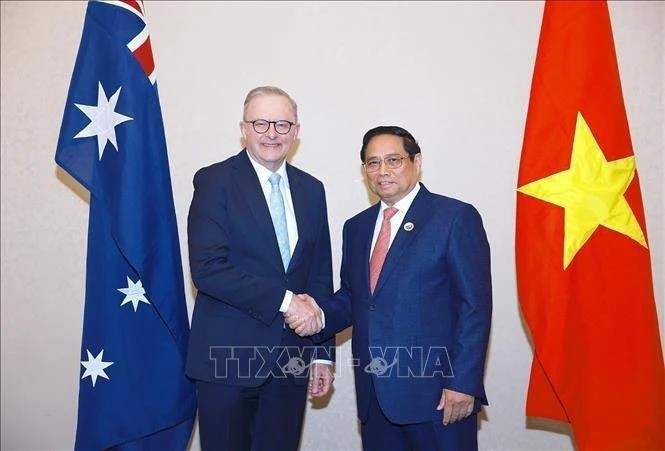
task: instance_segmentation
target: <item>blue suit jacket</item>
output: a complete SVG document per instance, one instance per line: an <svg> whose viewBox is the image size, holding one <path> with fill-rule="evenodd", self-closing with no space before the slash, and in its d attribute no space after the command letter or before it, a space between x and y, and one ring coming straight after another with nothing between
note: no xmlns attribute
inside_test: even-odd
<svg viewBox="0 0 665 451"><path fill-rule="evenodd" d="M348 220L344 225L341 287L330 300L321 303L326 316L326 329L317 337L322 339L353 325L352 347L354 358L359 360L355 370L358 413L361 420L365 421L372 383L383 412L393 423L404 424L441 420L441 412L435 410L444 387L477 397L476 411L487 402L483 384L483 373L491 319L491 287L489 247L479 214L471 205L429 192L423 185L407 212L388 253L373 296L369 288L369 263L371 242L380 204L375 205ZM405 229L406 223L414 225L410 232Z"/></svg>
<svg viewBox="0 0 665 451"><path fill-rule="evenodd" d="M315 350L311 340L300 338L288 328L284 329L283 315L279 311L286 289L296 293L310 293L316 300L332 295L332 271L330 241L324 188L320 181L291 165L286 166L298 230L298 241L288 268L284 270L269 210L256 173L245 150L233 157L199 170L193 179L195 188L188 219L189 258L192 277L198 291L193 314L186 366L187 375L193 379L242 386L257 386L263 383L276 362L282 367L295 357L307 364L314 358L335 360L329 345L335 343L331 340ZM306 384L308 374L306 370L295 378L297 384Z"/></svg>

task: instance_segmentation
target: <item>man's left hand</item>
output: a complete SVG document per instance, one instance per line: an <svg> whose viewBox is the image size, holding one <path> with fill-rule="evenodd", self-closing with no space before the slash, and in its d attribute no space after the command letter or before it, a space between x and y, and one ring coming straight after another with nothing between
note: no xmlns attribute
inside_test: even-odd
<svg viewBox="0 0 665 451"><path fill-rule="evenodd" d="M314 397L321 397L326 395L330 391L334 379L334 375L332 371L332 365L324 363L314 363L311 368L309 386L309 393Z"/></svg>
<svg viewBox="0 0 665 451"><path fill-rule="evenodd" d="M474 397L470 395L446 389L443 389L442 396L436 410L443 410L443 425L451 424L467 417L472 413L474 404Z"/></svg>

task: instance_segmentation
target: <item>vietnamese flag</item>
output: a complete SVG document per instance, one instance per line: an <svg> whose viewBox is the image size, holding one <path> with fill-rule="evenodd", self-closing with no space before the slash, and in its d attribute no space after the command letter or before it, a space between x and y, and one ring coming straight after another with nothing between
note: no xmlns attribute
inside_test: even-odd
<svg viewBox="0 0 665 451"><path fill-rule="evenodd" d="M623 99L607 3L603 2L547 2L545 7L533 79L518 181L516 232L516 256L518 289L521 307L532 336L534 354L526 408L527 415L569 422L579 450L665 450L665 373L653 291L648 238L637 172Z"/></svg>

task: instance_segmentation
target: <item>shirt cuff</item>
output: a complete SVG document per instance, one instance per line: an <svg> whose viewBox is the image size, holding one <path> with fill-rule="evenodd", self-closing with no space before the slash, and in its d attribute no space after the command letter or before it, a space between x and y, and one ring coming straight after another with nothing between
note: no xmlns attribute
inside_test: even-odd
<svg viewBox="0 0 665 451"><path fill-rule="evenodd" d="M329 360L321 359L316 359L312 361L311 364L319 363L326 364L332 366L333 364L333 362Z"/></svg>
<svg viewBox="0 0 665 451"><path fill-rule="evenodd" d="M279 309L279 311L283 313L287 311L290 305L292 298L293 294L290 290L286 290L285 296Z"/></svg>

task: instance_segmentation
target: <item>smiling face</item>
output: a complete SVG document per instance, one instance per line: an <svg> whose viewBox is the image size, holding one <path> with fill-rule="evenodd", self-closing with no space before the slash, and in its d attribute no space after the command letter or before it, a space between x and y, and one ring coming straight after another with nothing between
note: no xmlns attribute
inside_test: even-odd
<svg viewBox="0 0 665 451"><path fill-rule="evenodd" d="M254 160L272 172L276 171L282 164L293 142L298 136L300 125L297 121L296 114L288 98L280 95L267 94L253 97L245 109L244 120L240 124L241 133L248 151ZM270 124L268 131L262 134L256 132L251 124L244 121L253 121L263 119L269 121L285 120L294 123L289 132L283 135L275 131L274 124Z"/></svg>
<svg viewBox="0 0 665 451"><path fill-rule="evenodd" d="M421 162L421 154L417 153L413 158L412 162L410 158L403 158L401 167L390 170L382 160L378 171L366 173L370 189L382 199L387 205L391 206L404 197L413 189L418 182L420 176ZM384 134L373 137L367 145L365 156L365 162L374 159L384 160L388 156L408 157L408 153L404 149L402 137Z"/></svg>

